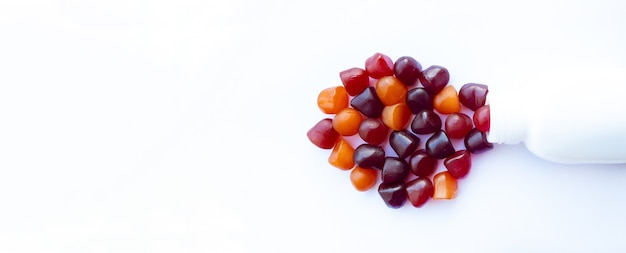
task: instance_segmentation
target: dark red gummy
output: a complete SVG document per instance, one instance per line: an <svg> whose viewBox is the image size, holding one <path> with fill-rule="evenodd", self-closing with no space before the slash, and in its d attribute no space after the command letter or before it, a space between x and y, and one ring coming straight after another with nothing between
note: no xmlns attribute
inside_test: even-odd
<svg viewBox="0 0 626 253"><path fill-rule="evenodd" d="M459 92L459 99L462 104L473 111L482 106L485 105L487 93L488 93L488 89L487 85L481 84L471 83L467 83L462 86Z"/></svg>
<svg viewBox="0 0 626 253"><path fill-rule="evenodd" d="M366 88L369 86L369 77L368 73L364 70L359 68L351 68L340 72L340 78L347 92L351 96L355 96L359 94Z"/></svg>
<svg viewBox="0 0 626 253"><path fill-rule="evenodd" d="M320 121L315 125L307 132L307 136L312 143L317 146L323 149L330 149L334 146L338 139L339 135L332 126L332 120L329 118L325 118Z"/></svg>
<svg viewBox="0 0 626 253"><path fill-rule="evenodd" d="M442 123L440 118L434 111L430 110L423 110L416 114L411 124L411 129L414 133L419 134L428 134L433 133L441 129Z"/></svg>
<svg viewBox="0 0 626 253"><path fill-rule="evenodd" d="M430 199L434 193L434 189L433 184L429 178L425 177L421 177L407 182L405 187L407 194L409 200L414 207L420 207Z"/></svg>
<svg viewBox="0 0 626 253"><path fill-rule="evenodd" d="M367 118L361 122L358 132L360 137L366 142L373 145L379 145L383 143L387 138L389 130L387 126L380 119L372 118Z"/></svg>
<svg viewBox="0 0 626 253"><path fill-rule="evenodd" d="M409 165L411 172L415 175L419 177L428 177L432 175L436 168L436 159L428 155L425 149L420 149L411 155L409 159Z"/></svg>
<svg viewBox="0 0 626 253"><path fill-rule="evenodd" d="M376 118L380 117L384 108L384 104L381 101L377 95L374 87L367 87L363 92L351 99L351 106L366 116L372 118Z"/></svg>
<svg viewBox="0 0 626 253"><path fill-rule="evenodd" d="M405 160L395 157L385 157L383 168L381 174L383 184L384 183L388 183L403 182L409 172L409 166Z"/></svg>
<svg viewBox="0 0 626 253"><path fill-rule="evenodd" d="M392 131L389 138L389 143L392 148L396 153L398 157L403 159L407 157L416 150L420 142L420 138L406 130L401 130L399 131Z"/></svg>
<svg viewBox="0 0 626 253"><path fill-rule="evenodd" d="M470 153L466 150L459 150L452 155L448 157L444 160L444 165L449 173L455 178L458 179L464 178L469 172L471 167L471 157Z"/></svg>
<svg viewBox="0 0 626 253"><path fill-rule="evenodd" d="M421 74L421 64L411 57L407 56L403 56L398 58L394 64L394 74L403 84L407 86L411 86L415 85L418 79Z"/></svg>
<svg viewBox="0 0 626 253"><path fill-rule="evenodd" d="M368 144L361 144L356 148L354 152L353 159L356 165L362 168L373 168L377 169L382 170L385 158L385 153L382 147L374 145Z"/></svg>
<svg viewBox="0 0 626 253"><path fill-rule="evenodd" d="M457 139L464 138L467 133L473 128L473 123L472 119L467 115L463 113L455 113L448 115L445 121L444 128L449 137Z"/></svg>
<svg viewBox="0 0 626 253"><path fill-rule="evenodd" d="M440 91L448 84L450 77L449 73L447 69L441 66L433 65L422 71L422 74L419 79L422 85L433 95L437 94Z"/></svg>
<svg viewBox="0 0 626 253"><path fill-rule="evenodd" d="M487 141L487 134L478 130L474 128L465 136L464 142L466 149L472 153L477 154L493 149L493 144Z"/></svg>
<svg viewBox="0 0 626 253"><path fill-rule="evenodd" d="M387 206L394 209L402 207L406 200L407 196L406 190L402 182L395 183L382 183L379 185L378 192L381 197Z"/></svg>
<svg viewBox="0 0 626 253"><path fill-rule="evenodd" d="M455 150L453 146L445 132L440 130L433 134L426 142L425 147L427 154L432 157L438 159L443 159L453 154L454 154Z"/></svg>
<svg viewBox="0 0 626 253"><path fill-rule="evenodd" d="M489 105L485 105L480 107L474 112L473 119L473 121L476 128L480 131L484 132L488 132L490 128L490 112Z"/></svg>
<svg viewBox="0 0 626 253"><path fill-rule="evenodd" d="M406 103L409 108L413 114L416 114L423 110L433 110L433 96L424 88L416 88L408 91L406 98Z"/></svg>
<svg viewBox="0 0 626 253"><path fill-rule="evenodd" d="M390 76L394 74L393 65L393 61L387 56L383 54L379 53L375 53L374 55L366 59L365 68L366 70L372 78L379 79L385 76Z"/></svg>

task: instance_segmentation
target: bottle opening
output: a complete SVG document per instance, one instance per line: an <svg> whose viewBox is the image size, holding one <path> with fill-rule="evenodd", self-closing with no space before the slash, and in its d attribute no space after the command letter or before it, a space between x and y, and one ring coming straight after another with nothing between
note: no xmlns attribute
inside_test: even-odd
<svg viewBox="0 0 626 253"><path fill-rule="evenodd" d="M520 92L509 91L505 91L501 85L500 87L490 87L490 91L487 95L487 100L490 106L490 130L487 134L487 140L492 143L501 144L518 144L524 140L526 132L526 116L524 106L521 101L524 96L520 89L514 89Z"/></svg>

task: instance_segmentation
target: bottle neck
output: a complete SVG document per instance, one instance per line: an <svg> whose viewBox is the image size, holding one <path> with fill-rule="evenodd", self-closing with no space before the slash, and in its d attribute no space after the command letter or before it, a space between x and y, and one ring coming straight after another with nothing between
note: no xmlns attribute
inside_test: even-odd
<svg viewBox="0 0 626 253"><path fill-rule="evenodd" d="M523 100L526 96L524 94L523 89L507 89L507 87L497 86L490 88L487 98L487 102L490 106L490 130L487 136L487 140L492 143L501 144L517 144L521 142L526 138L527 122L526 108Z"/></svg>

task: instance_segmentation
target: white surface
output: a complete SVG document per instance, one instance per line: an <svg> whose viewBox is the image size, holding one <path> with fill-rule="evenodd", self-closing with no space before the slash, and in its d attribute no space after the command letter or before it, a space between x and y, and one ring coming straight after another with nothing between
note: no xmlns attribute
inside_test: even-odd
<svg viewBox="0 0 626 253"><path fill-rule="evenodd" d="M338 71L363 64L364 59L378 50L395 58L409 54L425 65L440 64L450 69L454 86L470 81L503 86L516 75L532 74L532 68L559 66L626 66L625 4L618 1L587 1L565 2L527 1L516 3L480 1L331 1L1 1L0 11L0 252L510 252L613 252L625 250L626 170L624 166L562 166L538 160L520 146L499 146L492 152L476 157L469 177L461 182L458 197L450 202L430 202L420 210L408 206L395 211L384 206L375 192L359 193L352 189L347 174L326 164L328 152L314 147L306 138L305 132L322 117L314 101L320 89L339 84Z"/></svg>

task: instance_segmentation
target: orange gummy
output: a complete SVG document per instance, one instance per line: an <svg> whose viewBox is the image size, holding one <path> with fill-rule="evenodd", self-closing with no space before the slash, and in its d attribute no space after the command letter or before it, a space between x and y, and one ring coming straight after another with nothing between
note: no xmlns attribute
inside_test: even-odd
<svg viewBox="0 0 626 253"><path fill-rule="evenodd" d="M382 116L383 123L390 128L397 131L404 129L410 120L411 116L411 112L407 105L403 103L398 103L390 106L387 106L383 109Z"/></svg>
<svg viewBox="0 0 626 253"><path fill-rule="evenodd" d="M446 114L457 113L461 111L461 106L459 98L456 89L452 86L448 85L443 89L434 97L433 102L433 106L439 113Z"/></svg>
<svg viewBox="0 0 626 253"><path fill-rule="evenodd" d="M434 193L432 199L451 199L455 197L458 187L457 181L448 171L444 171L437 174L433 177Z"/></svg>
<svg viewBox="0 0 626 253"><path fill-rule="evenodd" d="M345 136L349 136L353 135L357 133L362 120L362 116L359 111L353 108L344 108L336 114L332 122L333 128L341 135Z"/></svg>
<svg viewBox="0 0 626 253"><path fill-rule="evenodd" d="M333 114L337 113L341 110L348 107L349 99L348 94L346 90L343 86L337 86L322 90L319 94L317 100L317 104L321 111L327 114Z"/></svg>
<svg viewBox="0 0 626 253"><path fill-rule="evenodd" d="M340 169L344 170L348 170L354 167L354 161L353 157L354 153L354 149L347 141L342 138L339 138L332 151L330 155L328 160L331 165Z"/></svg>
<svg viewBox="0 0 626 253"><path fill-rule="evenodd" d="M407 93L407 88L400 80L393 76L386 76L379 79L376 84L376 92L379 98L383 104L387 106L405 102L405 98Z"/></svg>
<svg viewBox="0 0 626 253"><path fill-rule="evenodd" d="M376 183L378 175L378 171L374 169L362 168L357 166L350 172L350 179L352 183L356 190L361 191L365 191L373 187Z"/></svg>

